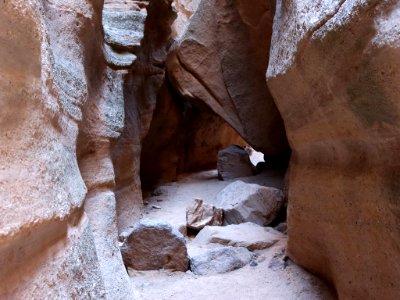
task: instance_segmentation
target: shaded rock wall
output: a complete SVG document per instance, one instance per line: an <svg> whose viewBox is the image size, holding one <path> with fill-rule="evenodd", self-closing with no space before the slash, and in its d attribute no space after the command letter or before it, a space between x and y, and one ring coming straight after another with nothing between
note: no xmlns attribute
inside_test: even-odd
<svg viewBox="0 0 400 300"><path fill-rule="evenodd" d="M229 125L205 105L194 105L179 96L172 89L167 81L160 90L157 98L157 102L149 132L143 141L141 159L141 175L142 183L145 189L151 189L157 183L176 180L179 174L195 171L216 168L216 160L218 151L232 144L246 145L247 144Z"/></svg>
<svg viewBox="0 0 400 300"><path fill-rule="evenodd" d="M168 60L168 73L172 83L182 96L195 102L204 102L216 113L232 126L254 148L265 153L269 158L286 160L290 152L282 120L267 87L265 80L265 71L267 67L272 29L272 20L274 13L274 6L271 2L263 0L250 2L242 0L234 1L203 0L200 4L196 12L192 17L186 31L177 42Z"/></svg>
<svg viewBox="0 0 400 300"><path fill-rule="evenodd" d="M132 225L139 217L143 205L142 200L140 176L140 164L141 144L149 129L156 103L158 91L164 82L165 74L164 64L171 39L171 25L177 15L172 11L171 1L156 0L150 2L147 8L148 14L146 20L144 38L136 54L137 58L130 71L126 76L123 93L125 100L124 106L125 112L124 128L120 137L116 140L112 154L112 159L115 167L116 183L115 191L117 199L117 218L118 228L120 232L128 226Z"/></svg>
<svg viewBox="0 0 400 300"><path fill-rule="evenodd" d="M270 62L268 69L268 83L285 123L289 142L293 151L290 170L288 230L289 237L288 252L291 258L306 268L322 275L335 285L340 299L398 299L400 290L396 281L400 274L400 268L397 263L400 254L398 225L399 215L399 163L398 152L400 148L399 125L400 40L399 36L400 1L277 1L277 12L275 17Z"/></svg>

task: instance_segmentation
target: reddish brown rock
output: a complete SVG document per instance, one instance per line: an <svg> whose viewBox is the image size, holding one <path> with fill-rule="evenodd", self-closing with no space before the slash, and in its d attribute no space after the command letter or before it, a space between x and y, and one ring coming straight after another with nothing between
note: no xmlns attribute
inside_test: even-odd
<svg viewBox="0 0 400 300"><path fill-rule="evenodd" d="M215 112L225 120L254 148L267 154L269 158L281 159L286 160L289 150L282 120L267 87L265 80L265 71L267 67L274 7L269 1L259 0L251 2L243 0L233 2L224 0L207 0L201 2L195 14L193 15L186 31L176 43L167 63L169 77L180 94L192 101L200 101L205 103Z"/></svg>
<svg viewBox="0 0 400 300"><path fill-rule="evenodd" d="M323 276L334 284L340 299L398 299L400 291L397 279L400 275L399 256L399 168L400 162L398 153L400 149L399 121L400 111L400 31L399 27L400 1L277 1L277 12L275 18L270 63L268 70L268 83L285 123L289 141L293 151L290 172L288 227L288 253L293 260L308 269Z"/></svg>
<svg viewBox="0 0 400 300"><path fill-rule="evenodd" d="M126 266L138 270L151 270L166 269L184 272L188 270L189 264L189 260L187 254L186 241L182 234L167 223L143 220L137 224L128 234L121 250Z"/></svg>

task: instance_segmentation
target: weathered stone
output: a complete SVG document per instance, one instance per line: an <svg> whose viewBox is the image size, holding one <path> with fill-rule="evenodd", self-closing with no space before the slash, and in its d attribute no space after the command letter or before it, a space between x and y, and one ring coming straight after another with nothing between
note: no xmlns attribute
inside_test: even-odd
<svg viewBox="0 0 400 300"><path fill-rule="evenodd" d="M216 207L221 207L224 211L224 224L238 224L248 222L252 222L263 226L267 226L276 218L284 203L284 195L282 191L275 188L262 186L255 184L243 183L245 182L239 180L229 185L216 196L215 203Z"/></svg>
<svg viewBox="0 0 400 300"><path fill-rule="evenodd" d="M234 1L226 0L206 0L200 2L196 11L191 18L183 35L175 44L167 62L167 70L172 83L179 93L194 103L201 101L205 103L226 121L255 149L267 154L267 159L286 160L290 150L288 145L282 120L267 86L265 79L265 71L267 67L272 29L272 21L275 9L273 1L257 0L253 1L243 0Z"/></svg>
<svg viewBox="0 0 400 300"><path fill-rule="evenodd" d="M132 65L135 61L137 57L133 54L129 52L124 51L122 52L118 52L115 50L110 46L106 44L103 46L104 56L107 62L112 68L119 69L126 69L132 66Z"/></svg>
<svg viewBox="0 0 400 300"><path fill-rule="evenodd" d="M208 275L224 273L237 269L241 268L246 265L251 261L253 254L245 248L241 247L235 247L227 246L225 247L221 247L205 251L204 253L194 256L190 258L190 267L192 272L197 275Z"/></svg>
<svg viewBox="0 0 400 300"><path fill-rule="evenodd" d="M268 84L283 118L294 155L290 167L290 179L288 217L288 254L294 261L317 274L321 274L335 286L339 299L397 299L400 294L400 289L397 279L400 275L400 267L397 262L400 258L399 210L400 120L400 24L400 1L350 1L278 0L275 18L270 62L267 74Z"/></svg>
<svg viewBox="0 0 400 300"><path fill-rule="evenodd" d="M137 11L120 11L104 10L103 15L103 21L104 39L106 43L118 49L129 50L135 51L140 45L141 40L144 36L144 26L147 14L145 12Z"/></svg>
<svg viewBox="0 0 400 300"><path fill-rule="evenodd" d="M199 244L216 243L229 246L244 247L252 251L255 250L265 249L270 247L278 241L282 239L284 235L270 227L264 227L250 222L236 225L235 224L221 227L217 226L207 226L199 232L199 234L193 239L193 243Z"/></svg>
<svg viewBox="0 0 400 300"><path fill-rule="evenodd" d="M223 180L228 180L237 178L242 177L247 177L255 175L255 169L250 160L249 155L245 149L236 145L232 145L218 152L217 162L218 174L219 178Z"/></svg>
<svg viewBox="0 0 400 300"><path fill-rule="evenodd" d="M142 220L130 232L121 248L122 255L126 266L138 270L150 270L167 269L179 271L188 271L189 261L187 253L186 242L182 234L167 223L154 221Z"/></svg>
<svg viewBox="0 0 400 300"><path fill-rule="evenodd" d="M187 208L186 213L186 219L188 228L196 230L200 230L207 226L219 226L223 224L223 213L222 209L219 209L205 202L201 199L195 199L191 206Z"/></svg>
<svg viewBox="0 0 400 300"><path fill-rule="evenodd" d="M87 187L82 179L77 159L77 139L83 109L91 95L91 87L97 79L87 76L95 67L92 62L99 58L99 67L104 68L101 50L101 6L94 1L33 1L12 0L1 2L0 7L0 154L0 299L67 299L87 297L100 299L105 297L106 291L90 223L83 207L86 197Z"/></svg>
<svg viewBox="0 0 400 300"><path fill-rule="evenodd" d="M164 63L171 40L171 25L175 17L170 1L160 0L153 0L148 3L147 1L139 1L146 4L147 16L145 24L145 34L140 47L136 53L137 59L125 77L125 81L123 94L125 100L124 107L125 111L124 128L121 135L116 141L112 150L112 159L115 171L115 190L117 205L117 223L119 231L123 231L126 227L131 226L139 219L143 203L141 191L140 168L140 158L143 139L148 132L155 107L158 94L165 80L165 75Z"/></svg>

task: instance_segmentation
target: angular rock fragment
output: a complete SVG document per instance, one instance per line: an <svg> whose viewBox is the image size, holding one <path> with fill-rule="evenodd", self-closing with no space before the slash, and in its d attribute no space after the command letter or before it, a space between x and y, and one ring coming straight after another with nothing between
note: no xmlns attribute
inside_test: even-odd
<svg viewBox="0 0 400 300"><path fill-rule="evenodd" d="M197 275L207 275L225 273L237 269L241 268L250 262L252 258L252 253L245 248L241 247L237 247L225 246L227 247L222 247L208 250L198 255L191 257L190 262L191 271Z"/></svg>
<svg viewBox="0 0 400 300"><path fill-rule="evenodd" d="M284 237L284 235L271 227L265 227L249 222L236 225L236 224L221 227L217 226L207 226L203 229L200 232L192 242L198 244L216 243L229 246L244 247L250 250L250 251L264 249L268 248Z"/></svg>
<svg viewBox="0 0 400 300"><path fill-rule="evenodd" d="M255 184L250 184L239 180L229 185L216 196L215 205L223 209L224 211L224 224L238 224L248 222L252 222L264 226L269 225L278 215L284 203L284 195L282 191L275 188L262 186Z"/></svg>
<svg viewBox="0 0 400 300"><path fill-rule="evenodd" d="M217 166L218 170L218 175L220 179L225 180L236 179L234 178L253 176L255 173L255 169L250 160L249 155L245 149L236 145L232 145L218 152Z"/></svg>
<svg viewBox="0 0 400 300"><path fill-rule="evenodd" d="M191 229L197 230L201 230L206 226L221 226L223 223L223 210L215 207L205 202L201 199L195 199L191 206L187 208L186 215L187 227Z"/></svg>
<svg viewBox="0 0 400 300"><path fill-rule="evenodd" d="M187 253L186 242L182 234L167 223L154 221L143 220L135 226L127 237L121 249L125 265L137 270L150 270L167 269L179 271L188 271L189 261Z"/></svg>

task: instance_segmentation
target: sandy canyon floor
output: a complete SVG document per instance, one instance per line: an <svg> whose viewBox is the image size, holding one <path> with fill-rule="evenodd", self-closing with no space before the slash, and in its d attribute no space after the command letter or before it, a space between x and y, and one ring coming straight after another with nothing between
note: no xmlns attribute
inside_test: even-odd
<svg viewBox="0 0 400 300"><path fill-rule="evenodd" d="M135 292L135 299L150 300L185 299L215 299L224 300L275 299L279 300L300 299L308 300L319 299L335 299L334 293L320 280L285 258L286 237L268 249L256 251L258 266L252 266L248 265L240 269L222 274L198 276L189 271L185 272L173 272L164 270L156 271L142 271L128 270ZM194 198L200 198L212 204L216 194L231 182L218 180L216 170L211 170L181 177L177 182L161 185L145 198L146 207L143 213L143 219L166 221L177 227L184 228L185 224L186 208ZM282 183L280 174L272 172L266 172L256 176L240 179L244 181L261 184L266 186L281 187ZM191 248L191 238L187 237L188 247Z"/></svg>

